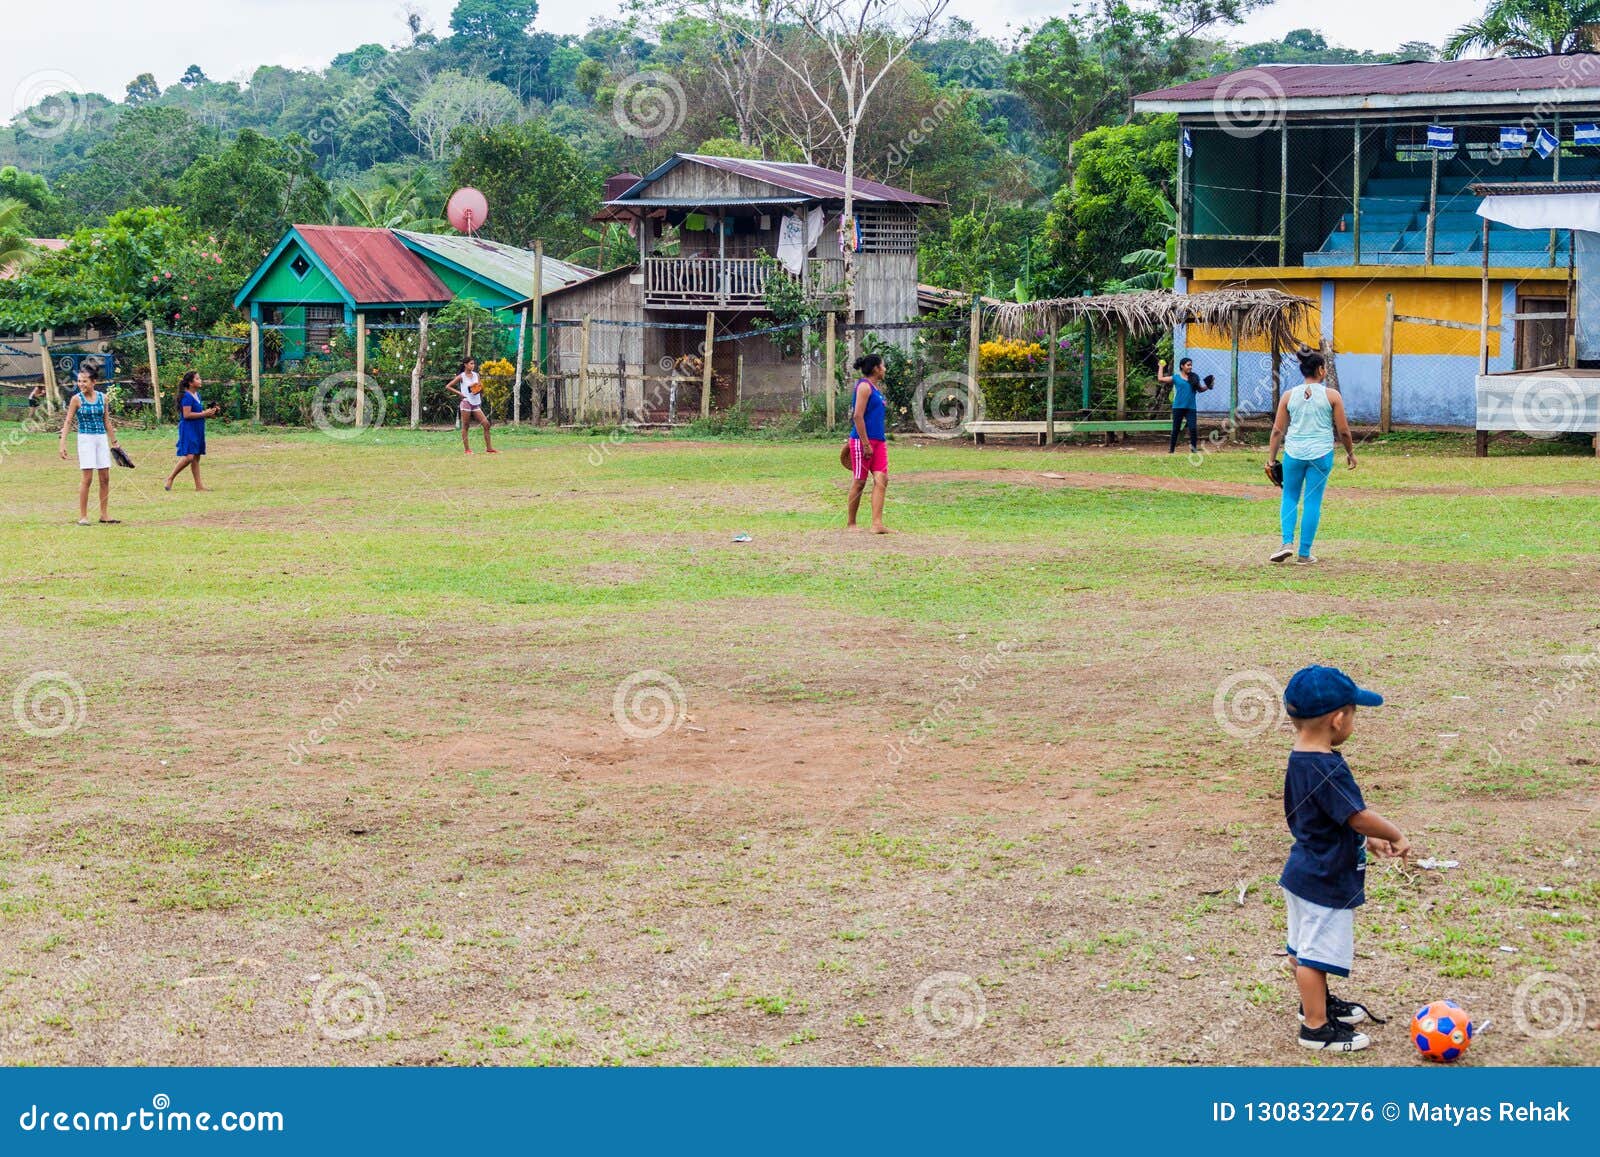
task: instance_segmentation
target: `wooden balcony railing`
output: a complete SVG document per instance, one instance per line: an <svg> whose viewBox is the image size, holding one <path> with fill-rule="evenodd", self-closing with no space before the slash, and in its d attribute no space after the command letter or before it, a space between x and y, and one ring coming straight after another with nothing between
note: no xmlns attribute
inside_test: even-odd
<svg viewBox="0 0 1600 1157"><path fill-rule="evenodd" d="M699 257L679 258L650 257L645 263L644 303L647 307L668 308L680 306L699 307L711 306L758 307L764 306L769 277L788 275L757 258L742 257L732 258ZM810 297L823 301L842 300L844 295L843 260L836 258L807 258L807 275Z"/></svg>

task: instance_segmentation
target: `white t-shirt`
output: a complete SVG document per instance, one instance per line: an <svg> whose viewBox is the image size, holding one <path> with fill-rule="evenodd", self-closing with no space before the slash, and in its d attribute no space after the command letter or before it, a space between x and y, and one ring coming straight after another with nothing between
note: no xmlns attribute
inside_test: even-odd
<svg viewBox="0 0 1600 1157"><path fill-rule="evenodd" d="M481 395L474 395L474 389L479 385L480 375L475 372L469 372L463 371L461 387L463 394L462 407L481 408Z"/></svg>

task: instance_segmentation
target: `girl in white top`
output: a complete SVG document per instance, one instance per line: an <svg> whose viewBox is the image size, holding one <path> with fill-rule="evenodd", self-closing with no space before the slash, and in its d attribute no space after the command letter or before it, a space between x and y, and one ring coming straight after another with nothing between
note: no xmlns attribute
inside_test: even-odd
<svg viewBox="0 0 1600 1157"><path fill-rule="evenodd" d="M105 393L97 389L98 369L92 365L82 364L76 373L78 390L68 405L60 435L59 454L62 459L69 459L66 442L68 429L76 429L76 445L81 474L78 493L79 525L90 525L88 514L88 497L92 479L98 474L99 522L113 525L121 520L109 518L108 511L112 449L118 446L117 436Z"/></svg>
<svg viewBox="0 0 1600 1157"><path fill-rule="evenodd" d="M1327 480L1333 468L1336 437L1346 448L1347 467L1356 468L1354 446L1340 392L1325 385L1326 365L1322 354L1308 350L1298 355L1304 382L1282 393L1270 441L1267 474L1272 478L1280 447L1284 453L1280 513L1282 544L1268 558L1280 563L1296 553L1295 532L1298 518L1300 535L1297 562L1307 565L1317 561L1310 551L1319 526L1321 506Z"/></svg>
<svg viewBox="0 0 1600 1157"><path fill-rule="evenodd" d="M446 385L446 389L460 396L460 422L464 452L470 454L469 429L475 421L483 427L485 449L488 454L498 453L492 446L489 420L483 405L483 397L476 359L468 357L461 363L460 372Z"/></svg>

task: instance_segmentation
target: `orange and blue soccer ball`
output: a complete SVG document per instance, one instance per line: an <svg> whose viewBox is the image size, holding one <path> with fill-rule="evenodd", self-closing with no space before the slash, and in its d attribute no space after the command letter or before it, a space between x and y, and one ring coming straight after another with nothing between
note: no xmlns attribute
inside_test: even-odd
<svg viewBox="0 0 1600 1157"><path fill-rule="evenodd" d="M1466 1010L1454 1000L1437 1000L1418 1010L1412 1022L1410 1030L1412 1039L1424 1058L1441 1062L1453 1062L1463 1055L1469 1047L1474 1035L1474 1025Z"/></svg>

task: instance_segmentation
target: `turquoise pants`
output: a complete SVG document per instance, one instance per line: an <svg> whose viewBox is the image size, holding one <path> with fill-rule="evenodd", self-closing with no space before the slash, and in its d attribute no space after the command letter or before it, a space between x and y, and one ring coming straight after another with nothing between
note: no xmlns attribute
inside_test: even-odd
<svg viewBox="0 0 1600 1157"><path fill-rule="evenodd" d="M1292 544L1295 540L1296 520L1299 515L1299 557L1309 557L1319 524L1323 497L1328 478L1333 469L1334 451L1320 458L1308 460L1298 459L1286 454L1283 458L1283 490L1280 514L1283 544Z"/></svg>

